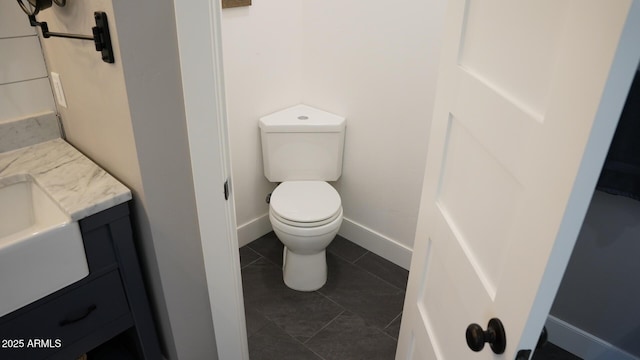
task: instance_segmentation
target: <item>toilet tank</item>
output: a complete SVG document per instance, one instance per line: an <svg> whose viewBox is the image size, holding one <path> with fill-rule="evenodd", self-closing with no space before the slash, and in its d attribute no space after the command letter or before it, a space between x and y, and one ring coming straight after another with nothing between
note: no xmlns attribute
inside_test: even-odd
<svg viewBox="0 0 640 360"><path fill-rule="evenodd" d="M266 178L272 182L279 182L295 180L312 180L333 181L338 179L341 175L346 122L345 118L305 105L300 104L260 118L259 123L261 136L264 171Z"/></svg>

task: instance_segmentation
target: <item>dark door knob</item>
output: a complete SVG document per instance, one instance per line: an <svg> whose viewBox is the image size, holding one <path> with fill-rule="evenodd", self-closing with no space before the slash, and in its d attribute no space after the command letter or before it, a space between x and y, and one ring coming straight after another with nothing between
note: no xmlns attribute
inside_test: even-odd
<svg viewBox="0 0 640 360"><path fill-rule="evenodd" d="M472 351L479 352L484 348L485 343L489 343L492 350L495 354L500 354L504 353L506 346L506 334L502 322L497 318L493 318L488 322L487 330L483 330L481 326L475 323L468 326L466 330L466 338L467 344Z"/></svg>

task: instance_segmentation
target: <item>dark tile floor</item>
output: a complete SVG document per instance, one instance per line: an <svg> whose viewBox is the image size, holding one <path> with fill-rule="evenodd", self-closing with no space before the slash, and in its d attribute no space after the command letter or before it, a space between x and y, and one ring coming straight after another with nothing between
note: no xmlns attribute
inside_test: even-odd
<svg viewBox="0 0 640 360"><path fill-rule="evenodd" d="M581 358L574 355L551 343L547 343L533 355L532 360L582 360Z"/></svg>
<svg viewBox="0 0 640 360"><path fill-rule="evenodd" d="M327 283L316 292L300 292L289 289L283 284L281 268L283 247L274 234L270 233L240 249L250 359L254 360L267 359L325 360L390 359L394 358L408 272L394 264L338 236L328 248L327 260L329 269Z"/></svg>
<svg viewBox="0 0 640 360"><path fill-rule="evenodd" d="M324 287L314 292L299 292L287 288L282 281L282 245L272 232L240 249L240 254L250 360L359 360L394 360L408 272L400 267L339 236L332 242L327 251L328 279ZM549 343L546 347L536 353L534 360L581 360Z"/></svg>

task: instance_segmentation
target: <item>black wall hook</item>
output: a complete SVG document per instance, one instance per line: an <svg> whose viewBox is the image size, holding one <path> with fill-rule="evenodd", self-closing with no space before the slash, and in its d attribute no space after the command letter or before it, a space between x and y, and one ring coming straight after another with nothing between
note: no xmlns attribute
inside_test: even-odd
<svg viewBox="0 0 640 360"><path fill-rule="evenodd" d="M106 12L94 12L94 17L96 24L96 26L92 28L93 36L84 35L53 32L49 31L48 24L45 22L38 22L35 17L35 15L29 15L29 19L31 26L39 26L42 31L43 38L58 37L85 40L90 40L94 41L96 51L101 51L103 62L111 63L115 62L110 35Z"/></svg>

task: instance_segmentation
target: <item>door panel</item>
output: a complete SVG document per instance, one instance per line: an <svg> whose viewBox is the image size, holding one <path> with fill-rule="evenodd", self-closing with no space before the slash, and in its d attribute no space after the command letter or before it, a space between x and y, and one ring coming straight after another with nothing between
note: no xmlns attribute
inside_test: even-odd
<svg viewBox="0 0 640 360"><path fill-rule="evenodd" d="M446 142L440 183L436 201L439 212L454 235L450 240L459 242L459 247L464 250L466 261L471 262L487 290L494 297L496 285L499 281L502 263L509 240L513 238L512 229L503 225L512 223L517 209L522 201L523 188L516 177L495 157L454 117L450 121ZM472 240L476 237L487 240L480 242ZM486 210L490 204L491 211Z"/></svg>
<svg viewBox="0 0 640 360"><path fill-rule="evenodd" d="M598 173L592 165L589 172L579 171L584 166L583 153L594 137L599 139L595 161L603 161L621 108L609 108L608 131L590 134L602 95L632 0L613 3L599 0L555 0L520 2L505 0L450 0L448 10L438 86L412 263L398 348L397 359L514 359L518 349L534 347L567 263L588 202L574 200L590 198ZM465 329L473 322L484 328L493 317L501 318L507 333L507 347L504 355L496 355L488 347L475 353L466 346Z"/></svg>
<svg viewBox="0 0 640 360"><path fill-rule="evenodd" d="M464 21L465 27L460 43L459 65L466 68L505 93L511 94L534 111L543 111L545 106L556 57L560 49L560 37L566 18L570 9L568 1L556 1L552 0L536 1L506 2L498 0L469 0L466 6L466 12Z"/></svg>

